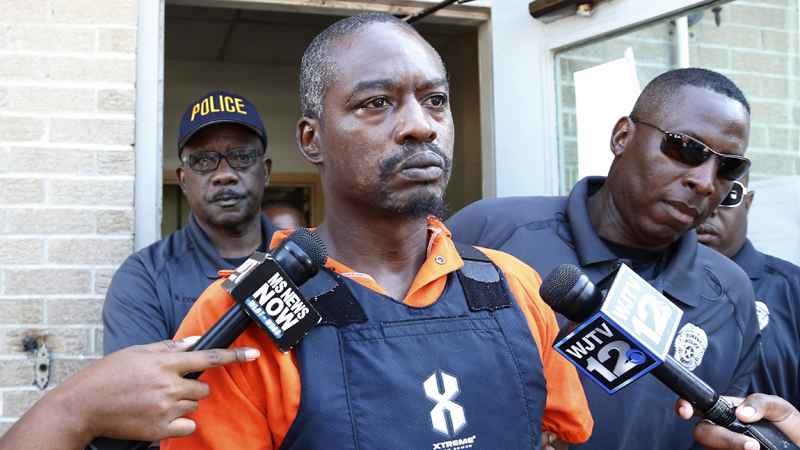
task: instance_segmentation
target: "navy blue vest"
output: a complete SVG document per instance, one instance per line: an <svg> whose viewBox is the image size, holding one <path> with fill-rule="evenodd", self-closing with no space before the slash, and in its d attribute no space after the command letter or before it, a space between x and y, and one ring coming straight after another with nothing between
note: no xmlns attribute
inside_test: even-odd
<svg viewBox="0 0 800 450"><path fill-rule="evenodd" d="M481 253L471 247L458 246L466 265L462 269L449 275L445 291L434 304L421 308L411 307L328 271L323 271L302 287L323 316L323 322L306 336L295 350L300 371L302 388L299 411L281 446L283 450L336 449L516 449L537 449L546 397L546 384L537 347L522 313L509 291L500 271Z"/></svg>

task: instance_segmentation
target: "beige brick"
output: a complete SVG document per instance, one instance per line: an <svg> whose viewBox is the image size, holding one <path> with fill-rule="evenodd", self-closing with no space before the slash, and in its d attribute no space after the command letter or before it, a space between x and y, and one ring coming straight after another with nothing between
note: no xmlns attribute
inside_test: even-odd
<svg viewBox="0 0 800 450"><path fill-rule="evenodd" d="M102 28L98 30L98 45L99 51L104 52L135 53L136 49L136 29L107 28Z"/></svg>
<svg viewBox="0 0 800 450"><path fill-rule="evenodd" d="M0 142L5 141L38 141L43 139L45 135L47 124L45 120L37 118L8 116L0 115Z"/></svg>
<svg viewBox="0 0 800 450"><path fill-rule="evenodd" d="M9 360L3 361L0 365L0 387L6 387L29 386L33 385L35 375L34 362L32 358L21 360Z"/></svg>
<svg viewBox="0 0 800 450"><path fill-rule="evenodd" d="M47 78L46 58L27 55L22 55L8 54L6 55L0 55L0 79L5 80L42 80Z"/></svg>
<svg viewBox="0 0 800 450"><path fill-rule="evenodd" d="M97 216L97 232L101 234L133 233L134 221L134 215L132 210L109 210L107 211L98 211Z"/></svg>
<svg viewBox="0 0 800 450"><path fill-rule="evenodd" d="M47 307L47 325L69 325L92 324L100 324L102 321L101 317L103 302L102 298L94 299L49 299L45 300Z"/></svg>
<svg viewBox="0 0 800 450"><path fill-rule="evenodd" d="M6 325L21 324L38 324L43 322L43 301L39 299L2 299L0 302L0 324Z"/></svg>
<svg viewBox="0 0 800 450"><path fill-rule="evenodd" d="M67 294L85 294L90 292L91 284L91 275L89 270L79 269L61 269L47 268L45 269L8 269L4 270L5 282L5 294L12 295L31 295L46 294L50 295Z"/></svg>
<svg viewBox="0 0 800 450"><path fill-rule="evenodd" d="M6 0L0 0L0 11L3 11L2 21L7 23L30 22L41 22L47 20L50 14L48 2L42 1L32 1Z"/></svg>
<svg viewBox="0 0 800 450"><path fill-rule="evenodd" d="M132 206L133 200L133 180L99 180L87 179L85 180L50 180L48 187L48 197L50 202L54 204L85 205Z"/></svg>
<svg viewBox="0 0 800 450"><path fill-rule="evenodd" d="M77 209L69 209L49 208L47 209L10 209L5 211L6 219L0 232L11 234L87 234L95 232L95 212Z"/></svg>
<svg viewBox="0 0 800 450"><path fill-rule="evenodd" d="M766 30L760 30L762 45L762 49L770 51L775 51L789 53L792 47L796 48L796 44L798 40L798 35L795 28L795 32L791 33L782 31Z"/></svg>
<svg viewBox="0 0 800 450"><path fill-rule="evenodd" d="M732 3L723 7L723 23L748 25L763 28L785 29L787 26L787 15L785 10L777 8L739 5L740 4Z"/></svg>
<svg viewBox="0 0 800 450"><path fill-rule="evenodd" d="M2 403L3 407L2 416L7 417L18 417L24 414L35 403L44 395L40 390L21 390L19 391L6 391L2 393Z"/></svg>
<svg viewBox="0 0 800 450"><path fill-rule="evenodd" d="M57 22L62 22L72 24L88 24L135 25L137 18L136 0L105 0L100 2L93 0L51 0L52 19Z"/></svg>
<svg viewBox="0 0 800 450"><path fill-rule="evenodd" d="M704 46L703 45L690 47L690 59L693 65L701 66L707 68L717 70L730 68L731 63L730 50Z"/></svg>
<svg viewBox="0 0 800 450"><path fill-rule="evenodd" d="M98 92L98 102L97 107L99 111L120 112L133 112L135 109L135 90L104 89L99 91Z"/></svg>
<svg viewBox="0 0 800 450"><path fill-rule="evenodd" d="M788 106L784 103L774 102L754 102L751 102L752 115L751 120L754 123L770 125L788 123L790 119Z"/></svg>
<svg viewBox="0 0 800 450"><path fill-rule="evenodd" d="M75 149L61 149L26 147L19 147L14 146L5 150L0 149L0 160L4 162L0 169L0 173L26 173L45 172L49 174L68 174L75 175L96 173L95 166L95 151Z"/></svg>
<svg viewBox="0 0 800 450"><path fill-rule="evenodd" d="M770 98L782 100L789 98L790 83L788 79L784 78L760 77L759 79L761 86L760 96L766 98Z"/></svg>
<svg viewBox="0 0 800 450"><path fill-rule="evenodd" d="M43 262L44 258L44 240L40 239L26 239L0 238L0 264L6 265L23 264L39 264Z"/></svg>
<svg viewBox="0 0 800 450"><path fill-rule="evenodd" d="M748 155L753 162L753 166L758 172L770 174L774 176L787 175L792 175L797 173L797 169L798 157L794 155L790 154L759 152L754 151Z"/></svg>
<svg viewBox="0 0 800 450"><path fill-rule="evenodd" d="M769 139L770 149L778 151L797 152L800 147L800 129L776 128L769 128Z"/></svg>
<svg viewBox="0 0 800 450"><path fill-rule="evenodd" d="M765 148L769 146L768 141L768 128L764 126L759 126L753 125L750 130L749 143L749 147L761 148Z"/></svg>
<svg viewBox="0 0 800 450"><path fill-rule="evenodd" d="M104 57L88 58L64 57L51 57L46 60L48 77L54 80L63 81L75 81L90 82L94 81L109 82L132 83L135 79L135 59L108 58Z"/></svg>
<svg viewBox="0 0 800 450"><path fill-rule="evenodd" d="M51 375L50 385L53 386L60 384L73 375L89 366L99 358L92 357L94 358L59 358L54 360Z"/></svg>
<svg viewBox="0 0 800 450"><path fill-rule="evenodd" d="M712 22L709 24L704 23L693 28L693 41L707 45L714 44L726 47L732 47L747 48L757 50L762 49L762 42L760 30L753 28L739 26L728 24L718 27Z"/></svg>
<svg viewBox="0 0 800 450"><path fill-rule="evenodd" d="M9 109L15 112L36 113L48 113L91 112L96 110L95 92L91 89L77 89L30 87L16 87L9 89L7 103Z"/></svg>
<svg viewBox="0 0 800 450"><path fill-rule="evenodd" d="M787 72L788 64L786 56L740 50L731 50L731 69L739 71L748 71L757 73L772 74L782 74Z"/></svg>
<svg viewBox="0 0 800 450"><path fill-rule="evenodd" d="M44 182L42 179L28 178L0 178L0 204L40 203L44 201Z"/></svg>
<svg viewBox="0 0 800 450"><path fill-rule="evenodd" d="M91 28L68 27L51 24L45 25L15 25L10 27L7 36L6 48L10 50L36 51L94 52L95 47L95 30Z"/></svg>
<svg viewBox="0 0 800 450"><path fill-rule="evenodd" d="M49 239L48 244L48 262L58 264L103 265L119 265L132 251L132 239Z"/></svg>
<svg viewBox="0 0 800 450"><path fill-rule="evenodd" d="M94 334L94 348L95 350L94 354L99 355L103 355L103 328L102 326L95 329Z"/></svg>
<svg viewBox="0 0 800 450"><path fill-rule="evenodd" d="M95 279L93 289L93 293L101 295L105 295L110 284L113 276L117 269L97 269L95 272Z"/></svg>
<svg viewBox="0 0 800 450"><path fill-rule="evenodd" d="M80 119L52 118L51 123L51 129L50 138L51 142L70 143L111 144L131 145L133 143L134 123L133 119Z"/></svg>
<svg viewBox="0 0 800 450"><path fill-rule="evenodd" d="M0 110L4 110L7 108L8 102L8 88L2 87L0 87Z"/></svg>
<svg viewBox="0 0 800 450"><path fill-rule="evenodd" d="M106 151L104 152L97 152L96 159L97 175L134 175L135 171L135 153L132 151Z"/></svg>
<svg viewBox="0 0 800 450"><path fill-rule="evenodd" d="M7 432L11 429L10 428L14 425L14 422L8 421L0 421L0 438ZM2 400L0 397L0 409L2 406Z"/></svg>

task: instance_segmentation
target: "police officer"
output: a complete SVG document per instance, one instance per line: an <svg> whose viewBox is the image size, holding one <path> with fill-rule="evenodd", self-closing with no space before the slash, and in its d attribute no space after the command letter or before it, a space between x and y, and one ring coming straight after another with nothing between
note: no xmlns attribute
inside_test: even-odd
<svg viewBox="0 0 800 450"><path fill-rule="evenodd" d="M272 161L266 156L267 138L264 126L254 105L244 97L228 92L219 91L206 94L190 104L182 116L177 146L181 164L177 171L177 178L191 211L187 226L130 256L115 273L107 293L103 313L105 354L131 345L148 343L171 338L194 301L206 287L218 277L218 270L235 268L257 249L265 249L271 238L272 226L260 211L262 197L269 178Z"/></svg>
<svg viewBox="0 0 800 450"><path fill-rule="evenodd" d="M747 391L752 369L758 356L758 331L751 287L744 273L727 259L697 243L697 234L692 229L704 221L747 168L749 161L743 157L749 136L749 105L740 90L723 75L702 69L684 69L667 72L653 80L642 92L630 116L620 118L613 129L609 148L615 156L607 178L591 177L580 180L567 197L518 197L476 201L448 221L456 239L510 252L544 275L563 263L577 264L600 288L607 287L620 263L624 262L684 311L671 355L721 393L743 396ZM579 448L604 450L621 449L677 450L692 447L691 425L680 420L672 413L676 396L652 377L644 377L611 396L584 375L584 385L596 426L590 441ZM609 370L613 370L614 358L608 358Z"/></svg>
<svg viewBox="0 0 800 450"><path fill-rule="evenodd" d="M567 442L581 442L590 435L592 421L574 368L551 348L558 328L553 313L538 296L538 275L508 254L455 244L439 218L452 165L454 131L446 70L437 52L406 23L386 14L365 14L341 20L318 35L306 50L300 67L301 118L296 129L299 149L320 171L325 198L325 220L317 229L330 254L325 270L302 287L324 317L288 355L280 352L264 331L252 326L236 341L236 345L253 345L265 355L255 364L208 370L203 377L214 389L194 418L199 425L196 434L161 444L166 450L223 448L252 449L427 449L470 448L503 449L537 448L542 430L551 431ZM233 302L214 283L195 304L178 333L196 334L210 326Z"/></svg>
<svg viewBox="0 0 800 450"><path fill-rule="evenodd" d="M789 401L796 409L800 407L800 267L775 257L759 252L747 238L747 216L755 194L747 188L747 176L740 181L735 182L730 192L713 214L697 229L699 241L713 248L734 261L747 273L755 289L757 318L762 338L762 352L754 374L752 391L777 395Z"/></svg>

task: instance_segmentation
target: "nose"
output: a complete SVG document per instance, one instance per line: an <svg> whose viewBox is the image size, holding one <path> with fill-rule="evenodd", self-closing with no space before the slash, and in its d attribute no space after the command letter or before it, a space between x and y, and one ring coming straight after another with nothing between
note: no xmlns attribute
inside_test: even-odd
<svg viewBox="0 0 800 450"><path fill-rule="evenodd" d="M226 159L222 158L216 170L212 174L211 183L216 186L221 186L234 185L238 183L238 177L235 170L231 168Z"/></svg>
<svg viewBox="0 0 800 450"><path fill-rule="evenodd" d="M717 180L717 172L719 163L717 157L712 157L699 166L692 168L684 179L684 184L701 196L709 196L713 194L715 190L715 183Z"/></svg>
<svg viewBox="0 0 800 450"><path fill-rule="evenodd" d="M435 141L438 137L437 133L431 125L430 115L415 97L403 103L405 104L398 110L398 123L395 131L396 135L395 139L398 144L402 144L407 141L430 142Z"/></svg>

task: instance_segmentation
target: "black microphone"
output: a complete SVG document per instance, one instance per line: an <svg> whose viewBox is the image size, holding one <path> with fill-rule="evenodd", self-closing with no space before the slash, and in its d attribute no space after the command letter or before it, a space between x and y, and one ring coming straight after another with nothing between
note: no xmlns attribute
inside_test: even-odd
<svg viewBox="0 0 800 450"><path fill-rule="evenodd" d="M254 319L259 322L259 314L248 308L248 304L242 302L257 292L260 287L264 286L277 270L282 269L295 286L301 285L314 276L327 259L327 249L325 244L317 234L302 227L288 237L269 255L260 258L255 255L241 266L223 285L237 301L216 324L211 327L188 351L194 351L229 347L238 336L242 334ZM198 378L202 372L197 372L185 375L186 378ZM274 262L273 267L268 266L269 261ZM258 270L263 267L267 272ZM305 330L300 337L309 331Z"/></svg>
<svg viewBox="0 0 800 450"><path fill-rule="evenodd" d="M796 445L771 423L765 420L750 424L745 424L736 419L734 406L702 380L668 354L661 364L652 369L652 374L671 390L689 402L709 420L732 431L752 437L758 441L762 450L800 450ZM551 308L573 322L582 322L597 313L603 305L604 297L578 266L563 264L551 272L545 279L540 288L540 295ZM626 330L635 336L636 332L632 330Z"/></svg>

